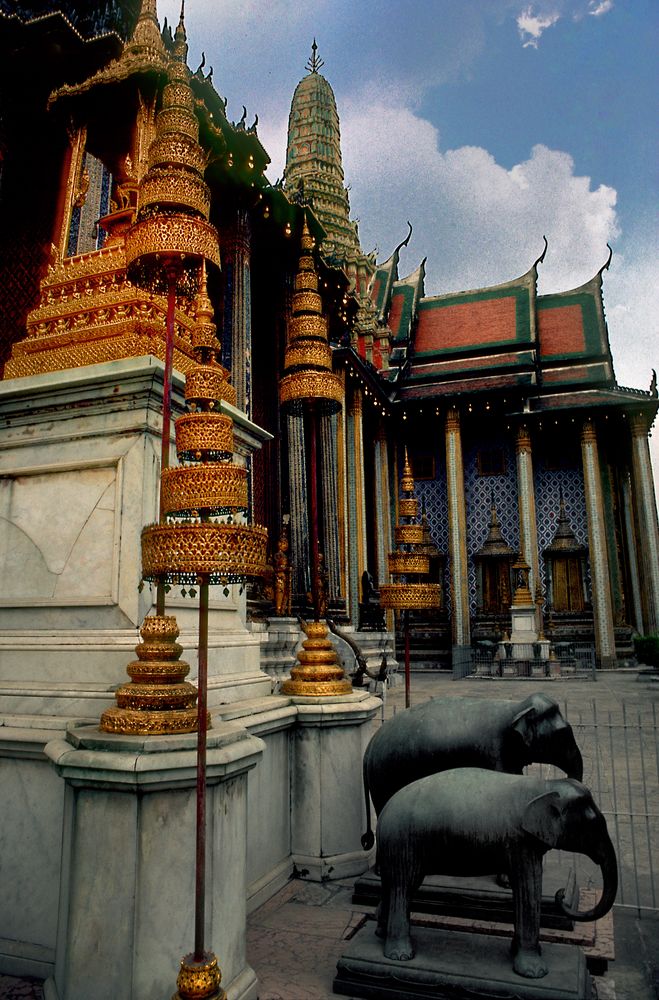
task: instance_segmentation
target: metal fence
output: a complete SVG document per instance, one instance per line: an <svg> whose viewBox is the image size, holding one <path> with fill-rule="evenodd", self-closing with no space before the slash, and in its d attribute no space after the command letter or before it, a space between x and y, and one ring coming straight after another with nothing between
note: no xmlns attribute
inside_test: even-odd
<svg viewBox="0 0 659 1000"><path fill-rule="evenodd" d="M638 915L659 909L659 854L659 752L656 703L630 706L622 701L618 710L601 712L594 698L587 707L575 713L564 706L564 715L571 723L584 760L584 783L591 789L595 801L605 816L618 859L619 885L616 906L634 909ZM601 886L600 872L582 855L570 855L566 860L573 866L579 885L584 888ZM531 771L539 769L547 776L553 776L553 769L543 765L532 765Z"/></svg>
<svg viewBox="0 0 659 1000"><path fill-rule="evenodd" d="M478 642L471 652L471 656L461 671L460 676L471 674L482 676L542 677L559 676L564 677L595 678L599 666L593 645L588 643L564 642L553 643L550 647L540 642L522 643L503 642L499 643Z"/></svg>

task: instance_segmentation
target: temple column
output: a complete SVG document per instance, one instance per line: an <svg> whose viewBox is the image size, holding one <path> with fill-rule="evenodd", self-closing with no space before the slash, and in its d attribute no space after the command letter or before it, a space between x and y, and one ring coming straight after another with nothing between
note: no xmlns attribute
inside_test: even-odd
<svg viewBox="0 0 659 1000"><path fill-rule="evenodd" d="M529 580L529 591L534 595L537 582L541 580L539 565L536 513L534 488L531 438L526 424L517 428L516 445L516 454L520 542L521 554L530 569Z"/></svg>
<svg viewBox="0 0 659 1000"><path fill-rule="evenodd" d="M631 415L630 424L632 443L632 462L633 492L635 504L638 534L641 543L639 547L641 586L641 591L643 598L643 624L646 635L659 632L659 533L656 502L648 439L648 420L644 412Z"/></svg>
<svg viewBox="0 0 659 1000"><path fill-rule="evenodd" d="M366 527L364 470L363 423L363 396L361 390L354 388L347 420L347 481L349 549L353 556L349 561L348 596L348 612L356 628L358 623L358 611L360 596L360 581L367 562L365 525Z"/></svg>
<svg viewBox="0 0 659 1000"><path fill-rule="evenodd" d="M251 246L251 228L248 214L245 209L238 209L236 216L232 241L227 249L231 264L231 380L237 395L237 407L242 410L249 416L251 412L251 275L250 268Z"/></svg>
<svg viewBox="0 0 659 1000"><path fill-rule="evenodd" d="M292 570L291 586L293 600L298 594L305 595L311 590L308 511L307 500L307 477L305 455L304 419L300 414L287 416L290 513L290 555Z"/></svg>
<svg viewBox="0 0 659 1000"><path fill-rule="evenodd" d="M392 543L389 485L389 466L387 440L384 426L381 422L375 444L375 478L376 482L375 495L376 530L376 554L377 564L376 569L378 586L389 582L388 561L388 553L391 549Z"/></svg>
<svg viewBox="0 0 659 1000"><path fill-rule="evenodd" d="M470 626L467 558L467 536L463 462L459 411L453 406L447 413L445 427L448 513L448 527L451 598L451 618L454 670L454 674L464 656L459 650L470 647Z"/></svg>
<svg viewBox="0 0 659 1000"><path fill-rule="evenodd" d="M328 580L328 597L330 602L341 600L340 523L338 501L338 415L323 414L320 419L322 484L323 552Z"/></svg>
<svg viewBox="0 0 659 1000"><path fill-rule="evenodd" d="M643 618L641 590L636 545L636 538L634 526L633 504L630 478L626 474L622 482L622 500L626 547L627 551L631 592L632 621L630 622L638 633L643 633Z"/></svg>
<svg viewBox="0 0 659 1000"><path fill-rule="evenodd" d="M615 663L615 642L604 509L596 431L593 422L589 419L584 422L581 435L582 459L587 520L596 652L602 667L613 667Z"/></svg>

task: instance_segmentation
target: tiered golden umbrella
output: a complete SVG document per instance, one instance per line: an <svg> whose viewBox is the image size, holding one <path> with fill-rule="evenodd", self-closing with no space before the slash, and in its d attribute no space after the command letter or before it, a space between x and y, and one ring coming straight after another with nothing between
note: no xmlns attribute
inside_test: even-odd
<svg viewBox="0 0 659 1000"><path fill-rule="evenodd" d="M309 231L305 215L301 240L301 249L292 302L292 315L289 321L284 373L278 389L283 412L305 414L309 432L309 498L311 529L312 591L314 610L314 621L305 625L306 636L290 678L281 687L284 694L308 696L345 694L352 691L351 681L346 678L328 634L327 625L321 620L321 564L319 544L317 443L319 414L339 412L343 399L343 387L340 379L331 371L331 349L328 342L327 321L322 315L322 300L318 290L318 279L313 254L315 242Z"/></svg>
<svg viewBox="0 0 659 1000"><path fill-rule="evenodd" d="M175 35L175 49L149 155L149 169L139 187L137 220L126 236L127 267L131 279L155 292L166 291L168 298L159 522L142 531L142 578L157 584L157 614L146 618L142 630L145 641L138 649L138 665L147 663L147 669L130 671L133 681L119 691L141 686L144 690L126 695L133 700L104 714L101 727L114 732L153 732L154 702L163 687L181 688L180 699L189 698L191 686L180 683L188 665L179 663L175 619L164 614L166 588L173 583L191 588L193 597L199 591L198 698L195 721L190 720L190 701L171 709L171 700L161 699L171 719L175 712L186 713L187 730L197 728L195 912L195 949L181 961L174 1000L220 1000L225 997L216 956L204 948L206 824L206 730L210 722L207 704L209 585L228 586L262 574L266 564L266 529L246 525L241 519L247 508L247 472L233 463L233 422L218 411L222 399L235 403L235 393L227 382L227 372L219 362L219 348L205 281L205 261L220 266L218 234L208 221L210 194L202 176L206 157L198 142L199 129L189 79L185 32L182 15ZM202 279L192 343L198 363L186 380L186 398L190 412L176 420L176 441L180 467L169 468L171 382L176 296L196 293ZM185 732L183 715L174 727L162 722L159 732ZM135 716L140 714L151 728L137 729Z"/></svg>
<svg viewBox="0 0 659 1000"><path fill-rule="evenodd" d="M405 640L405 706L410 706L410 635L409 610L439 609L441 602L441 585L422 579L428 576L430 569L430 560L427 551L428 539L425 524L417 522L419 501L414 495L415 484L406 450L399 496L398 521L395 530L396 551L389 553L388 558L389 573L398 578L396 582L380 585L380 602L382 607L403 612Z"/></svg>

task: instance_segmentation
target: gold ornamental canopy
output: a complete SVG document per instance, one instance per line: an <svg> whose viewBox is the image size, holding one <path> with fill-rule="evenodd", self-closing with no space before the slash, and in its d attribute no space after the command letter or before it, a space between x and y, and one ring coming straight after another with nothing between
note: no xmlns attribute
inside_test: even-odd
<svg viewBox="0 0 659 1000"><path fill-rule="evenodd" d="M322 314L322 299L318 291L319 281L313 256L315 241L309 231L305 214L301 242L301 249L292 302L292 313L288 327L288 343L285 354L284 373L280 381L279 394L282 408L287 411L297 410L304 402L321 404L325 412L337 412L341 407L343 399L343 388L340 378L331 371L331 350L328 339L327 320Z"/></svg>
<svg viewBox="0 0 659 1000"><path fill-rule="evenodd" d="M195 294L198 287L201 261L207 261L220 267L219 239L215 227L209 223L210 191L203 178L207 157L199 142L199 124L194 111L194 101L189 82L191 74L187 64L187 42L182 13L175 35L174 54L168 69L168 81L163 90L162 106L156 118L156 134L148 153L148 170L139 184L137 218L126 234L125 250L128 276L131 280L155 293L167 293L174 281L177 293L190 296Z"/></svg>

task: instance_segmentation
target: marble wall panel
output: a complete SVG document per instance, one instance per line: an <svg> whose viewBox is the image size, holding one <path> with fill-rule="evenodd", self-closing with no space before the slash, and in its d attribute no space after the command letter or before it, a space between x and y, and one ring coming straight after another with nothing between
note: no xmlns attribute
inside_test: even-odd
<svg viewBox="0 0 659 1000"><path fill-rule="evenodd" d="M47 949L53 962L56 939L60 876L62 819L63 813L63 784L47 761L0 756L0 770L2 793L0 814L0 938L16 945L7 949L20 956L24 944Z"/></svg>
<svg viewBox="0 0 659 1000"><path fill-rule="evenodd" d="M4 583L1 604L31 600L47 602L112 598L114 572L116 568L114 527L115 521L116 465L99 468L56 470L41 474L0 477L0 573Z"/></svg>
<svg viewBox="0 0 659 1000"><path fill-rule="evenodd" d="M248 778L248 808L247 812L248 842L247 867L249 885L262 880L290 855L291 822L290 817L290 773L289 750L290 731L289 729L264 736L266 747L258 767L251 771Z"/></svg>

